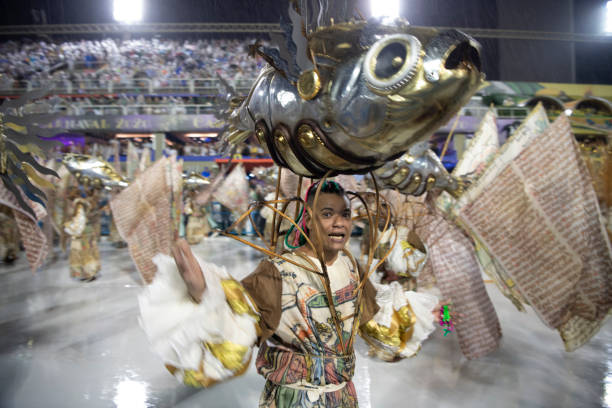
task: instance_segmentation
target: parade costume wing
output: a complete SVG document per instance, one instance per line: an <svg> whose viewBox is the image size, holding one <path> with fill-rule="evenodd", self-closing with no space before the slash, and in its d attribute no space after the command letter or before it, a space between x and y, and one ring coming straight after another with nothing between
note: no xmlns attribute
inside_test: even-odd
<svg viewBox="0 0 612 408"><path fill-rule="evenodd" d="M173 206L175 185L175 177L170 176L175 172L172 168L176 166L176 162L171 158L164 157L158 160L142 173L110 201L110 205L117 229L121 237L128 245L131 256L145 283L149 283L153 280L156 269L152 259L157 253L170 254L171 249L174 238Z"/></svg>
<svg viewBox="0 0 612 408"><path fill-rule="evenodd" d="M45 235L38 226L38 222L44 218L46 214L45 210L40 204L35 203L24 197L22 192L11 183L4 183L4 175L0 175L3 179L3 183L0 187L0 204L4 205L12 209L22 241L26 251L26 256L31 269L33 271L37 270L43 263L48 253L48 249L47 240ZM34 214L26 211L23 207L28 207L32 209ZM6 186L13 188L12 190Z"/></svg>
<svg viewBox="0 0 612 408"><path fill-rule="evenodd" d="M34 155L43 160L48 156L50 150L59 144L55 141L44 139L59 133L57 129L43 127L57 116L56 115L42 114L21 115L21 109L29 103L46 95L47 91L36 91L25 94L14 100L5 101L0 107L0 176L5 187L13 194L21 209L34 218L36 218L33 208L21 196L20 191L30 200L45 206L46 197L43 191L34 184L44 179L38 174L59 177L55 171L40 164Z"/></svg>
<svg viewBox="0 0 612 408"><path fill-rule="evenodd" d="M46 237L37 224L46 214L45 208L47 198L42 189L54 187L45 176L60 178L55 171L39 163L39 161L48 158L50 150L57 146L58 142L45 138L56 135L60 130L45 126L58 115L38 114L22 114L23 108L29 103L46 95L48 91L34 91L21 95L18 99L5 101L0 107L0 176L3 185L0 201L12 208L25 249L28 262L33 271L41 266L48 253L48 247Z"/></svg>

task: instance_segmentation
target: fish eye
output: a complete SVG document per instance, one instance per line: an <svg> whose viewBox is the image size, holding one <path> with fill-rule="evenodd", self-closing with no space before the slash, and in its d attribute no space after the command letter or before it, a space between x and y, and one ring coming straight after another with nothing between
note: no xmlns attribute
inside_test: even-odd
<svg viewBox="0 0 612 408"><path fill-rule="evenodd" d="M380 94L390 94L402 88L410 82L414 76L420 60L421 44L417 38L411 35L405 34L394 34L385 37L373 44L366 56L363 63L363 69L367 85L374 92Z"/></svg>

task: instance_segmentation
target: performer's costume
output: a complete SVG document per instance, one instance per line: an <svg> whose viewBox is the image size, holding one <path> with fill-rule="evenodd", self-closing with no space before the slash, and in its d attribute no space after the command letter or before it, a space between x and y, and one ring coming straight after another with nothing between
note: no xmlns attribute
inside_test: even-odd
<svg viewBox="0 0 612 408"><path fill-rule="evenodd" d="M109 232L109 236L108 241L116 248L125 248L128 244L123 240L118 231L115 220L115 217L113 217L111 212L110 223Z"/></svg>
<svg viewBox="0 0 612 408"><path fill-rule="evenodd" d="M208 215L205 209L205 206L200 205L195 201L194 197L187 197L184 211L186 215L189 215L185 233L186 239L191 246L199 243L203 240L203 238L210 234L211 230L208 220Z"/></svg>
<svg viewBox="0 0 612 408"><path fill-rule="evenodd" d="M107 162L97 157L79 154L65 154L62 162L79 184L89 191L89 195L86 199L78 198L73 202L72 219L66 222L64 231L71 236L70 257L70 264L71 276L89 281L95 279L97 274L101 267L98 243L100 236L100 215L101 209L98 208L100 192L103 188L109 190L127 188L127 181ZM118 242L115 232L110 238L111 242ZM138 213L141 218L143 213Z"/></svg>
<svg viewBox="0 0 612 408"><path fill-rule="evenodd" d="M13 262L18 258L19 252L19 234L17 224L13 212L9 207L0 204L0 260L9 263Z"/></svg>
<svg viewBox="0 0 612 408"><path fill-rule="evenodd" d="M123 239L120 234L117 227L116 221L116 217L109 208L108 212L110 220L109 225L109 230L108 241L113 247L118 248L123 248L127 247L127 243ZM109 203L115 197L119 194L119 190L115 188L109 194Z"/></svg>
<svg viewBox="0 0 612 408"><path fill-rule="evenodd" d="M167 367L179 380L193 386L207 386L243 373L249 365L252 346L257 343L260 347L256 362L258 372L266 378L266 384L260 399L260 407L357 407L356 391L351 381L354 370L353 338L358 331L377 351L377 355L389 361L414 355L422 342L434 329L432 310L437 302L436 296L403 291L397 283L380 287L378 294L370 280L364 281L362 291L357 291L361 280L356 263L349 254L339 253L338 258L327 269L334 301L332 307L328 304L323 277L306 269L320 264L317 259L294 253L284 255L287 260L264 260L253 273L238 284L223 268L200 261L207 285L202 301L199 305L192 301L171 257L159 255L154 259L159 268L156 278L140 297L141 322L156 352L161 355Z"/></svg>
<svg viewBox="0 0 612 408"><path fill-rule="evenodd" d="M389 228L381 235L379 244L374 251L374 258L381 259L388 253L387 257L379 269L383 283L396 279L405 290L416 290L417 286L417 280L427 261L427 250L418 237L416 237L417 244L414 242L416 234L404 226L398 226L395 230ZM367 251L363 250L370 245L369 229L365 227L362 245L362 256L367 256Z"/></svg>
<svg viewBox="0 0 612 408"><path fill-rule="evenodd" d="M65 226L65 230L71 237L69 261L71 277L83 280L94 280L101 267L98 243L100 232L100 223L99 214L93 209L92 200L97 195L93 195L89 200L81 198L77 198L74 202L74 210L72 219L67 222Z"/></svg>

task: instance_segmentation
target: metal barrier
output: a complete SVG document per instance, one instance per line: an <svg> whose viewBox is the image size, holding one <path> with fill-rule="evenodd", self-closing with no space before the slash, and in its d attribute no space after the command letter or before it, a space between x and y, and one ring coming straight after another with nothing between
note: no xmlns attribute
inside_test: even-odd
<svg viewBox="0 0 612 408"><path fill-rule="evenodd" d="M530 109L527 107L494 107L495 113L498 118L514 118L518 119L525 118L529 113ZM467 106L462 108L459 113L462 116L471 116L480 118L484 117L489 109L488 107L480 106Z"/></svg>
<svg viewBox="0 0 612 408"><path fill-rule="evenodd" d="M118 94L122 93L131 94L155 94L160 95L167 94L214 95L218 93L222 85L219 78L208 78L176 79L162 79L134 78L118 82L102 80L81 80L71 81L65 80L47 81L31 80L0 84L0 94L9 95L17 95L29 91L41 89L48 89L50 95L57 94ZM59 107L60 111L70 111L72 115L91 114L101 115L112 114L189 114L215 113L215 106L192 104L187 105L167 104L139 104L137 105L104 105ZM513 118L520 119L526 117L529 113L529 107L494 107L498 118ZM461 109L460 116L484 117L489 108L482 106L466 106ZM255 79L240 79L235 81L233 85L238 94L246 95Z"/></svg>
<svg viewBox="0 0 612 408"><path fill-rule="evenodd" d="M178 114L194 115L218 113L218 107L210 104L180 104L173 103L169 104L139 104L119 105L115 104L109 105L86 105L86 106L75 104L54 106L49 113L60 113L77 116L82 115L170 115ZM494 108L498 118L510 118L521 119L526 117L529 113L529 108L523 107L500 107ZM470 116L480 118L484 117L489 108L485 107L469 106L461 109L459 113L462 116Z"/></svg>
<svg viewBox="0 0 612 408"><path fill-rule="evenodd" d="M510 118L523 119L529 115L530 109L526 107L496 107L496 113L498 118Z"/></svg>
<svg viewBox="0 0 612 408"><path fill-rule="evenodd" d="M90 115L102 116L109 115L174 115L178 114L191 115L195 115L216 113L217 109L213 105L197 104L190 104L186 105L176 104L135 104L133 105L89 105L85 106L73 105L57 105L51 109L50 113L60 113L73 116Z"/></svg>
<svg viewBox="0 0 612 408"><path fill-rule="evenodd" d="M14 81L0 84L0 91L7 95L15 95L34 90L45 89L49 90L49 94L74 94L78 93L97 94L138 93L158 94L171 93L182 93L195 95L204 94L216 94L222 88L219 78L210 78L198 78L182 79L178 78L164 79L134 78L117 82L110 80L97 79L57 80L44 80L34 79L22 81ZM239 94L247 94L255 78L252 79L238 79L232 84Z"/></svg>

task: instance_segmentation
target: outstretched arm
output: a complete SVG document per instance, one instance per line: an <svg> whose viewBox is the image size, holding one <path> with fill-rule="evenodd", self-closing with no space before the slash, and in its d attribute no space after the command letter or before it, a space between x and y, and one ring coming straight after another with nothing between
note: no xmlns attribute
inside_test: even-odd
<svg viewBox="0 0 612 408"><path fill-rule="evenodd" d="M192 251L187 241L183 239L180 239L176 241L171 250L174 259L178 270L187 288L189 294L196 303L200 303L204 292L206 288L206 282L201 268Z"/></svg>
<svg viewBox="0 0 612 408"><path fill-rule="evenodd" d="M260 317L242 285L237 281L222 267L198 259L184 240L178 240L172 249L173 258L159 253L153 260L158 269L154 280L139 297L140 323L150 342L153 350L162 360L170 372L180 381L192 386L205 387L241 374L247 369L252 355L252 346L257 342Z"/></svg>

